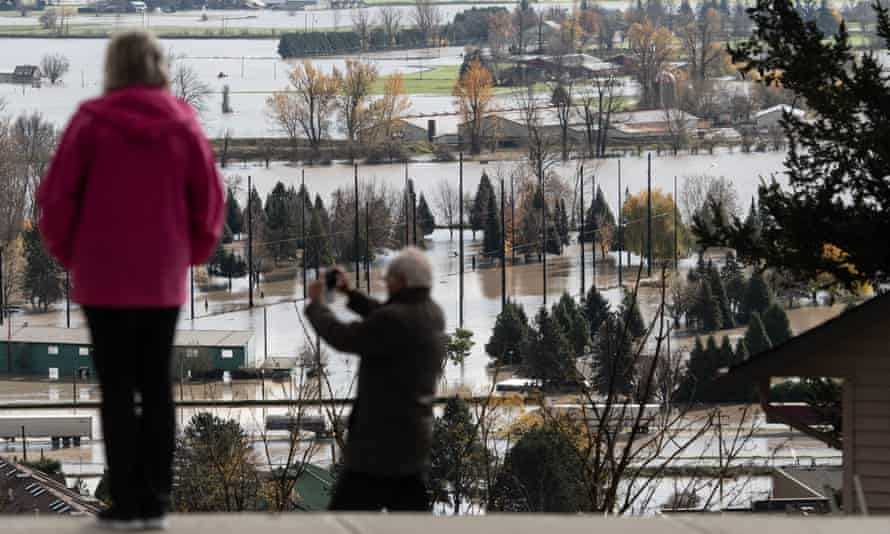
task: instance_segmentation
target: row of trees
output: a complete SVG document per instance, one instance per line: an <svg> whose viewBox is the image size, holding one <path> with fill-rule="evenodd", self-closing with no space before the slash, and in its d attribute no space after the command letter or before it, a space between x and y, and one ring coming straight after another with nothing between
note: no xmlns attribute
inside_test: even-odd
<svg viewBox="0 0 890 534"><path fill-rule="evenodd" d="M435 229L435 220L424 194L416 195L411 181L405 191L398 192L373 183L365 183L359 191L358 208L359 225L358 258L356 258L355 225L355 191L347 188L335 190L327 207L318 193L313 199L305 187L286 186L279 181L263 201L254 190L249 195L250 214L238 202L236 192L241 182L236 178L227 190L226 221L222 239L208 265L209 274L234 278L244 276L248 270L244 255L230 244L238 238L243 244L249 220L252 226L254 269L259 272L269 271L280 264L305 259L308 268L318 268L336 263L347 264L373 261L376 251L383 247L394 248L405 243L405 225L407 220L409 241L413 241L415 231L419 241Z"/></svg>
<svg viewBox="0 0 890 534"><path fill-rule="evenodd" d="M334 119L338 118L349 141L354 144L360 139L367 145L389 145L397 143L401 128L398 121L406 114L410 107L410 101L405 94L403 78L398 72L384 79L382 97L371 101L371 91L378 79L377 68L371 64L354 59L347 59L345 69L342 73L335 67L331 73L324 72L307 60L297 65L289 75L290 87L285 90L274 93L267 101L270 116L289 139L296 150L302 138L317 156L323 141L330 139Z"/></svg>

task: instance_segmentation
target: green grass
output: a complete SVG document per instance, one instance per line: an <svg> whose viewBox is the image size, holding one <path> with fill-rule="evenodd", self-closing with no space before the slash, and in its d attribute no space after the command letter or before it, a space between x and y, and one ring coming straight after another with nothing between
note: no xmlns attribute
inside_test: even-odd
<svg viewBox="0 0 890 534"><path fill-rule="evenodd" d="M449 65L434 68L421 73L413 73L404 75L404 83L406 95L407 94L452 95L454 84L458 78L460 67L459 65ZM385 78L381 78L376 82L372 88L372 93L377 94L382 94Z"/></svg>

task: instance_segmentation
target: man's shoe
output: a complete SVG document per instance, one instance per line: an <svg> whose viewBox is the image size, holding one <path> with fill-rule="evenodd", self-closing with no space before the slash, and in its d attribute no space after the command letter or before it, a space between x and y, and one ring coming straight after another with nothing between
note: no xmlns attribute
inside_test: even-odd
<svg viewBox="0 0 890 534"><path fill-rule="evenodd" d="M144 521L137 518L134 515L122 512L113 508L100 511L97 515L97 527L104 530L127 531L141 530L144 526Z"/></svg>
<svg viewBox="0 0 890 534"><path fill-rule="evenodd" d="M159 515L159 516L143 518L142 521L142 528L145 530L166 530L169 525L169 521L165 515Z"/></svg>

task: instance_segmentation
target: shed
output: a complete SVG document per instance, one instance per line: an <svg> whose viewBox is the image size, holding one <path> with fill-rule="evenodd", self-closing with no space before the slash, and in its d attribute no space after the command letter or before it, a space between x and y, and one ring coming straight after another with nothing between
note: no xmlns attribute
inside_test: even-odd
<svg viewBox="0 0 890 534"><path fill-rule="evenodd" d="M860 513L866 506L869 513L890 513L890 337L887 332L890 325L890 295L882 295L850 310L770 350L757 354L730 369L727 376L720 379L726 383L755 383L758 387L761 406L769 419L786 424L843 451L842 499L846 513ZM770 379L781 377L823 378L828 377L842 380L841 413L842 428L839 438L819 427L811 426L798 414L769 402ZM858 488L862 490L861 500Z"/></svg>
<svg viewBox="0 0 890 534"><path fill-rule="evenodd" d="M89 330L85 328L65 328L30 326L23 326L13 331L0 353L0 372L5 373L57 377L70 376L76 372L83 377L94 374L95 370L90 356L92 348ZM177 330L174 342L174 358L179 357L186 361L199 358L209 363L212 369L227 371L256 366L253 348L253 333L248 331L198 330Z"/></svg>

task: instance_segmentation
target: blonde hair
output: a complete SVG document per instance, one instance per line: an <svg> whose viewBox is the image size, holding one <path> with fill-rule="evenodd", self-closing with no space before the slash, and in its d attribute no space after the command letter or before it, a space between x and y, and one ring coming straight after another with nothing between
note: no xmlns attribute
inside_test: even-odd
<svg viewBox="0 0 890 534"><path fill-rule="evenodd" d="M157 40L152 34L142 31L129 31L117 34L111 39L107 49L105 64L104 92L106 93L134 85L143 85L168 88L169 81L165 56Z"/></svg>

